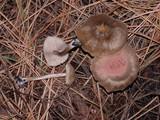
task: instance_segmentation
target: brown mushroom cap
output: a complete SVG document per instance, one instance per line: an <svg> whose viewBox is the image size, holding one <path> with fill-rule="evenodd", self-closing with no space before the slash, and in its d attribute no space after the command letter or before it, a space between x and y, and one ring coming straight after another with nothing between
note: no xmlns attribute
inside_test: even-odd
<svg viewBox="0 0 160 120"><path fill-rule="evenodd" d="M67 46L67 45L61 38L54 36L51 36L47 37L44 43L44 49L43 47L44 55L48 65L52 66L56 66L61 64L65 62L68 58L68 54L62 55L64 56L60 56L56 54L54 54L54 51L61 52L65 50Z"/></svg>
<svg viewBox="0 0 160 120"><path fill-rule="evenodd" d="M139 68L139 64L138 59L134 50L130 45L126 45L126 46L123 50L118 53L114 55L105 55L98 57L96 57L92 60L91 65L91 71L94 77L99 83L101 85L105 88L107 92L109 92L123 90L132 83L136 79Z"/></svg>
<svg viewBox="0 0 160 120"><path fill-rule="evenodd" d="M66 66L66 79L65 77L66 83L67 85L71 85L73 82L75 78L75 71L72 65L68 63Z"/></svg>
<svg viewBox="0 0 160 120"><path fill-rule="evenodd" d="M75 31L76 34L82 45L82 48L91 55L94 56L99 56L105 53L106 54L114 54L123 48L127 40L128 31L126 25L120 21L114 19L104 14L99 14L101 15L91 16L82 27L78 27Z"/></svg>

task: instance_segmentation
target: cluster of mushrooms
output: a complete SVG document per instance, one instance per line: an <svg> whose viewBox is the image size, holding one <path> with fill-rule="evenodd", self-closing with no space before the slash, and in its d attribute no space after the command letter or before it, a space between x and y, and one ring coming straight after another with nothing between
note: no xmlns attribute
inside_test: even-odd
<svg viewBox="0 0 160 120"><path fill-rule="evenodd" d="M139 69L139 65L138 58L135 51L131 46L127 44L128 32L126 25L120 21L116 20L111 17L104 14L99 14L101 15L92 16L81 26L76 28L75 32L78 39L74 39L67 45L62 39L55 36L51 36L47 37L44 43L44 55L48 65L52 66L56 66L61 64L65 62L68 58L68 53L72 48L76 47L81 46L83 50L90 54L93 58L91 61L90 69L92 73L94 78L96 79L99 84L105 88L107 92L110 92L123 90L131 84L136 79ZM43 79L54 77L66 76L66 84L71 84L74 80L74 69L71 64L68 63L66 66L66 73L61 73L57 75L53 74L35 78L22 78L18 77L17 80L20 81L19 85L21 85L23 80L24 84L27 81Z"/></svg>
<svg viewBox="0 0 160 120"><path fill-rule="evenodd" d="M100 14L100 15L90 17L85 23L84 25L76 29L76 34L78 39L80 40L82 48L92 56L95 57L91 60L91 64L90 69L92 73L94 78L98 81L99 84L105 88L107 92L109 92L123 90L132 83L136 78L138 73L139 67L138 56L137 58L135 50L131 47L131 46L127 44L128 32L126 25L120 21L116 20L111 17L104 14Z"/></svg>
<svg viewBox="0 0 160 120"><path fill-rule="evenodd" d="M50 66L54 66L54 67L59 65L63 63L68 59L69 55L69 53L68 52L75 47L77 47L81 45L78 39L74 39L68 44L65 43L64 40L56 36L49 36L45 39L43 48L44 56L46 60L48 65ZM67 63L66 66L66 73L63 73L51 74L38 77L23 77L17 76L15 77L16 81L20 88L22 88L26 86L26 82L27 83L31 81L34 81L46 79L57 77L65 77L66 85L71 85L73 82L75 78L75 71L73 67L70 63Z"/></svg>

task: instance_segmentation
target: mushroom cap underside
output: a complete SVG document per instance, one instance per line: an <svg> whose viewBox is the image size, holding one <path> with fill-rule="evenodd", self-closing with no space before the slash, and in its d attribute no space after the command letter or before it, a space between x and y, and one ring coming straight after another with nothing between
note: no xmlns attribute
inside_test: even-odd
<svg viewBox="0 0 160 120"><path fill-rule="evenodd" d="M66 77L65 81L66 79L66 84L69 85L71 85L73 82L75 78L75 70L72 65L68 63L66 66L66 75L67 73Z"/></svg>
<svg viewBox="0 0 160 120"><path fill-rule="evenodd" d="M67 45L61 38L54 36L50 36L48 37L47 37L44 43L43 52L44 50L44 55L48 65L52 66L56 66L61 64L65 62L68 58L69 55L68 54L61 56L60 56L56 54L54 54L54 51L61 52L65 50L67 46Z"/></svg>
<svg viewBox="0 0 160 120"><path fill-rule="evenodd" d="M107 50L108 54L113 54L117 52L122 49L125 44L127 40L128 31L126 25L123 23L108 16L104 14L100 14L102 15L92 16L90 17L83 26L79 27L75 30L75 32L82 45L82 48L91 55L93 56L97 56L101 55L105 52L106 52Z"/></svg>
<svg viewBox="0 0 160 120"><path fill-rule="evenodd" d="M134 50L130 45L127 45L120 53L113 55L109 55L97 57L92 60L90 69L94 77L99 83L101 85L105 88L107 92L117 91L119 90L123 90L132 83L136 79L139 68L139 64L138 59Z"/></svg>

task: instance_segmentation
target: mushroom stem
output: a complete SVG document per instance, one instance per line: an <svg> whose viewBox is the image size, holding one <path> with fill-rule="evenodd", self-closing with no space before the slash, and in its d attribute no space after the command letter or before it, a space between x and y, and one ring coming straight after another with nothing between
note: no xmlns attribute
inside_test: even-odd
<svg viewBox="0 0 160 120"><path fill-rule="evenodd" d="M59 77L65 77L66 75L66 73L60 73L56 74L52 74L39 77L35 77L25 78L21 78L27 82L31 81L35 81L45 79Z"/></svg>
<svg viewBox="0 0 160 120"><path fill-rule="evenodd" d="M36 81L44 79L52 78L59 77L63 77L68 75L65 73L59 73L57 74L52 74L38 77L34 77L24 78L17 76L15 78L17 82L17 83L21 88L25 87L26 83L32 81Z"/></svg>
<svg viewBox="0 0 160 120"><path fill-rule="evenodd" d="M74 77L75 72L74 69L71 64L68 63L66 66L66 73L62 73L54 74L46 75L38 77L33 77L25 78L17 76L15 78L16 81L20 88L21 88L25 87L26 83L32 81L36 81L44 79L52 78L59 77L64 77L65 75L66 79L65 78L66 82L67 85L73 84L71 83L74 81L75 75Z"/></svg>

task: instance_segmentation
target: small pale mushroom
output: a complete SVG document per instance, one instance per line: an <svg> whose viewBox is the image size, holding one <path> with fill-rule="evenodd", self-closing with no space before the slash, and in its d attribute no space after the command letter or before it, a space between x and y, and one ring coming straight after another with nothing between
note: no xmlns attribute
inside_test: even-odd
<svg viewBox="0 0 160 120"><path fill-rule="evenodd" d="M66 73L62 73L52 74L47 75L38 77L33 77L25 78L17 76L15 78L17 83L20 88L21 88L25 87L26 83L32 81L44 80L45 79L59 77L66 77L65 80L67 85L71 85L73 82L75 78L75 71L72 65L68 63L66 66Z"/></svg>
<svg viewBox="0 0 160 120"><path fill-rule="evenodd" d="M67 48L67 44L60 38L55 36L51 36L47 37L44 43L43 52L44 50L44 55L48 65L51 66L55 66L59 65L63 63L67 60L69 55L67 54L66 54L62 56L60 56L56 54L54 54L54 51L62 52L63 51Z"/></svg>
<svg viewBox="0 0 160 120"><path fill-rule="evenodd" d="M81 45L84 51L88 52L91 56L99 56L105 53L106 54L114 54L123 49L124 45L126 44L128 32L127 28L125 24L118 20L116 20L111 17L104 14L99 14L101 15L92 16L88 18L88 19L83 26L79 27L76 28L75 32L77 36L81 43Z"/></svg>
<svg viewBox="0 0 160 120"><path fill-rule="evenodd" d="M79 40L78 39L74 39L68 44L65 43L61 38L54 36L51 36L47 37L44 43L44 49L43 47L44 55L48 65L52 66L56 66L61 64L65 62L68 58L69 55L68 54L69 51L75 47L79 47L81 44Z"/></svg>
<svg viewBox="0 0 160 120"><path fill-rule="evenodd" d="M67 74L65 79L66 83L66 85L71 85L73 82L75 78L75 71L71 64L67 64L66 67L66 74Z"/></svg>
<svg viewBox="0 0 160 120"><path fill-rule="evenodd" d="M99 84L105 88L107 92L111 92L116 91L123 90L127 87L133 83L137 76L139 68L139 65L138 58L135 51L130 45L126 45L124 49L113 55L104 55L97 57L94 58L91 63L91 67L90 68L94 78L98 81Z"/></svg>

